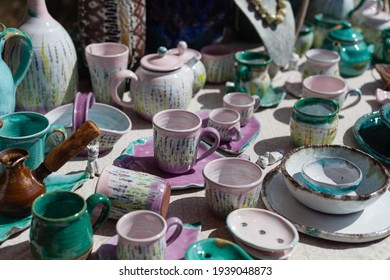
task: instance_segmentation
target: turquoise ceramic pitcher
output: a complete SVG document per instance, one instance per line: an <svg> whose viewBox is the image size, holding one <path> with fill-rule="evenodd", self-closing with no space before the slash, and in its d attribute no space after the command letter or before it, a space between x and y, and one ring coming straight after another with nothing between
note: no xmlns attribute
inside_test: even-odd
<svg viewBox="0 0 390 280"><path fill-rule="evenodd" d="M33 52L32 44L30 38L23 32L15 28L8 28L4 25L0 23L0 101L0 116L6 114L14 112L15 108L16 92L16 88L25 76L30 65ZM14 43L12 48L7 48L6 41L13 37L15 38L11 40L18 40L21 42L15 45ZM13 60L8 62L7 58L11 52L15 52L17 54ZM3 57L8 63L8 64L2 59L3 49L5 50Z"/></svg>

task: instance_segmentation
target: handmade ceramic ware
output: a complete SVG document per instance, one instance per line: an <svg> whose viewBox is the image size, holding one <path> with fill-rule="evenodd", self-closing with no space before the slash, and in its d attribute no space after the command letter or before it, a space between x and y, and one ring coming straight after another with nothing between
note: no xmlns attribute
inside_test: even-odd
<svg viewBox="0 0 390 280"><path fill-rule="evenodd" d="M310 76L316 75L339 76L339 65L340 57L338 53L334 51L324 49L316 48L315 49L311 49L305 52L306 61L303 66L302 73L302 80Z"/></svg>
<svg viewBox="0 0 390 280"><path fill-rule="evenodd" d="M180 41L177 45L177 47L168 51L169 55L175 55L181 58L183 62L188 64L191 68L193 72L193 94L195 94L204 87L205 83L206 83L207 75L205 67L202 61L202 54L198 50L188 48L186 41Z"/></svg>
<svg viewBox="0 0 390 280"><path fill-rule="evenodd" d="M337 132L339 106L333 101L321 98L313 98L303 98L297 101L294 105L290 120L290 132L291 138L295 146L299 146L313 144L331 144L335 139Z"/></svg>
<svg viewBox="0 0 390 280"><path fill-rule="evenodd" d="M306 184L308 186L318 191L331 194L346 194L356 189L360 184L363 177L360 168L353 163L343 158L335 157L318 157L303 164L301 173Z"/></svg>
<svg viewBox="0 0 390 280"><path fill-rule="evenodd" d="M390 185L390 177L389 173L380 162L364 152L347 146L333 145L310 145L308 146L296 148L285 155L280 164L282 173L287 187L294 197L306 206L321 212L332 214L347 214L360 211L373 204L387 191ZM341 195L335 194L328 194L314 190L306 185L302 175L302 166L309 161L319 157L335 157L335 156L343 158L354 163L361 170L363 177L359 187L353 192Z"/></svg>
<svg viewBox="0 0 390 280"><path fill-rule="evenodd" d="M362 94L361 90L357 88L349 89L346 81L339 77L334 77L323 75L316 75L314 76L310 76L303 80L302 87L302 93L303 97L315 97L333 100L338 103L340 109L346 109L356 105L360 102ZM349 97L353 95L357 97L351 100ZM349 99L350 99L348 102L344 102Z"/></svg>
<svg viewBox="0 0 390 280"><path fill-rule="evenodd" d="M310 22L306 21L305 21L300 30L299 29L298 37L295 42L294 49L295 53L301 56L308 50L311 48L314 40L314 27Z"/></svg>
<svg viewBox="0 0 390 280"><path fill-rule="evenodd" d="M205 181L205 194L207 203L211 211L220 217L225 218L231 211L241 208L246 208L255 207L259 196L262 177L262 169L256 164L244 159L234 158L220 158L212 161L205 165L203 170L203 174Z"/></svg>
<svg viewBox="0 0 390 280"><path fill-rule="evenodd" d="M35 169L41 164L48 151L52 150L54 146L64 141L67 136L65 129L62 125L52 125L47 117L39 113L31 112L15 112L2 116L3 126L0 131L0 150L11 148L21 148L26 150L29 152L29 156L24 164L31 169Z"/></svg>
<svg viewBox="0 0 390 280"><path fill-rule="evenodd" d="M240 125L240 114L236 110L228 108L217 108L210 111L208 118L208 127L214 128L219 132L221 142L230 141L239 141L242 137Z"/></svg>
<svg viewBox="0 0 390 280"><path fill-rule="evenodd" d="M110 201L104 194L93 194L85 200L79 195L72 192L60 191L43 194L34 201L32 208L33 216L31 223L30 234L30 246L33 256L38 259L86 259L89 255L92 249L93 243L93 232L99 228L104 223L108 216L110 209ZM100 214L96 220L92 223L92 214L94 209L99 206L103 206Z"/></svg>
<svg viewBox="0 0 390 280"><path fill-rule="evenodd" d="M384 104L379 110L379 115L381 119L381 120L387 127L390 131L390 104Z"/></svg>
<svg viewBox="0 0 390 280"><path fill-rule="evenodd" d="M142 172L130 170L112 165L107 165L102 171L97 182L95 192L105 194L110 200L112 205L109 218L118 219L126 213L137 210L151 210L165 217L166 217L168 209L171 190L169 183L165 180L157 176Z"/></svg>
<svg viewBox="0 0 390 280"><path fill-rule="evenodd" d="M376 91L376 99L379 104L383 104L388 103L390 102L390 92L379 88Z"/></svg>
<svg viewBox="0 0 390 280"><path fill-rule="evenodd" d="M227 108L233 109L240 113L240 126L242 127L248 124L252 118L254 112L259 108L260 102L260 98L256 95L251 96L247 94L238 92L232 92L223 96L223 106Z"/></svg>
<svg viewBox="0 0 390 280"><path fill-rule="evenodd" d="M115 74L116 73L127 69L129 57L129 49L125 44L110 42L104 42L102 43L94 43L90 44L85 47L85 55L90 75L93 92L97 102L113 105L114 104L110 92L110 85ZM117 90L119 95L123 96L125 88L123 83Z"/></svg>
<svg viewBox="0 0 390 280"><path fill-rule="evenodd" d="M202 61L205 67L207 76L207 82L217 84L223 83L232 80L234 76L234 52L232 48L227 45L219 44L205 46L201 49Z"/></svg>
<svg viewBox="0 0 390 280"><path fill-rule="evenodd" d="M359 76L370 66L375 46L373 45L367 45L362 34L351 28L351 24L344 21L341 28L330 31L328 35L324 40L321 48L335 51L339 53L340 57L339 67L341 76L348 77Z"/></svg>
<svg viewBox="0 0 390 280"><path fill-rule="evenodd" d="M342 23L342 20L338 19L335 18L331 16L325 15L323 13L319 13L315 15L314 16L314 38L312 47L315 48L321 48L322 45L324 40L327 36L330 30L331 31L332 30L340 27Z"/></svg>
<svg viewBox="0 0 390 280"><path fill-rule="evenodd" d="M194 113L188 111L176 109L162 111L156 114L153 118L153 130L154 156L157 166L162 170L169 173L178 174L182 174L191 170L196 163L213 154L217 149L220 142L220 135L216 129L211 127L203 128L201 126L202 122L199 116ZM198 155L198 149L199 143L207 134L215 139L214 144L204 153Z"/></svg>
<svg viewBox="0 0 390 280"><path fill-rule="evenodd" d="M182 231L183 227L182 221L176 217L171 217L166 220L161 216L154 212L146 210L138 210L129 213L121 217L116 224L116 230L118 234L117 257L123 260L161 260L165 258L166 252L166 247L179 237ZM167 234L168 228L175 227L174 231L169 237Z"/></svg>
<svg viewBox="0 0 390 280"><path fill-rule="evenodd" d="M26 74L30 66L31 60L33 53L33 48L29 36L22 31L15 28L8 28L4 25L0 23L0 54L3 54L3 48L7 46L5 44L9 38L17 38L20 45L18 49L15 45L15 49L5 51L5 57L8 63L5 62L2 55L0 55L0 78L2 82L0 85L0 97L2 101L0 103L0 116L2 115L11 113L15 111L16 101L16 89ZM19 57L13 56L12 58L16 62L7 60L7 56L10 52L19 54ZM9 69L10 64L11 66L15 63L17 67Z"/></svg>
<svg viewBox="0 0 390 280"><path fill-rule="evenodd" d="M280 259L285 256L290 255L299 239L298 232L291 222L279 215L264 209L252 208L245 208L241 209L238 209L232 212L227 216L226 223L235 240L241 244L245 245L245 249L249 249L248 254L254 253L257 256L264 256L265 259Z"/></svg>
<svg viewBox="0 0 390 280"><path fill-rule="evenodd" d="M254 259L238 245L230 241L224 239L218 238L206 238L193 243L188 248L185 255L185 260L250 260Z"/></svg>
<svg viewBox="0 0 390 280"><path fill-rule="evenodd" d="M298 231L307 235L317 238L341 242L352 243L364 243L382 239L390 234L390 222L388 213L390 204L390 192L386 191L382 197L363 211L349 214L341 215L328 214L314 210L301 203L291 194L286 185L279 167L269 172L264 178L261 194L262 199L267 209L285 217L294 224Z"/></svg>

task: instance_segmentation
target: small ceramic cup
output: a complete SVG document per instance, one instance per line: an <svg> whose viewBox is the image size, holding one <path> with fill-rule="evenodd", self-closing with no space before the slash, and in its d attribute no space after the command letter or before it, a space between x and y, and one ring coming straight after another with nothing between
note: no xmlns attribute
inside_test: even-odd
<svg viewBox="0 0 390 280"><path fill-rule="evenodd" d="M215 128L219 132L221 141L237 141L241 140L242 136L240 125L240 113L233 109L227 108L217 108L210 111L208 121L208 127Z"/></svg>
<svg viewBox="0 0 390 280"><path fill-rule="evenodd" d="M194 113L185 110L177 109L168 109L155 114L152 121L153 125L154 157L157 165L160 169L166 172L176 174L182 174L188 172L199 161L209 156L216 151L220 142L220 135L216 129L211 127L201 128L202 122L200 117ZM215 139L214 143L209 149L199 156L197 156L197 153L200 140L210 136Z"/></svg>
<svg viewBox="0 0 390 280"><path fill-rule="evenodd" d="M251 119L252 119L254 111L258 110L260 103L260 98L256 95L251 96L247 94L239 92L232 92L227 94L223 98L223 105L224 107L236 110L240 115L240 124L242 127L248 124Z"/></svg>
<svg viewBox="0 0 390 280"><path fill-rule="evenodd" d="M207 83L213 83L218 84L227 82L232 80L234 76L234 53L233 49L226 45L218 44L213 45L209 45L202 48L201 51L202 58L201 59L205 67L207 76Z"/></svg>
<svg viewBox="0 0 390 280"><path fill-rule="evenodd" d="M339 69L339 65L340 57L338 53L334 51L323 49L315 48L317 49L310 49L305 52L306 61L303 66L302 73L302 80L310 76L317 75L324 75L337 77L340 76Z"/></svg>
<svg viewBox="0 0 390 280"><path fill-rule="evenodd" d="M359 103L361 99L362 93L359 89L349 89L347 84L345 80L340 77L334 77L323 75L314 75L307 78L303 80L302 87L303 85L302 92L303 97L313 97L322 98L326 99L333 100L339 104L339 109L344 109L349 108ZM347 104L345 104L346 99L351 95L357 96L352 101Z"/></svg>
<svg viewBox="0 0 390 280"><path fill-rule="evenodd" d="M238 158L219 158L221 159L216 159L206 164L203 170L203 175L205 179L205 194L207 203L210 209L219 217L226 218L228 214L234 210L241 208L245 208L256 207L259 196L262 179L262 169L256 164L247 160Z"/></svg>
<svg viewBox="0 0 390 280"><path fill-rule="evenodd" d="M118 234L117 254L117 258L121 260L164 260L166 252L166 247L179 237L182 231L183 227L182 221L176 217L171 217L166 220L160 215L154 212L146 210L137 210L124 215L118 221L116 225L116 230ZM171 235L167 236L168 229L174 226L176 227Z"/></svg>
<svg viewBox="0 0 390 280"><path fill-rule="evenodd" d="M166 217L168 209L171 190L169 183L165 180L157 176L150 174L123 168L112 165L107 165L102 171L96 186L96 193L101 193L109 197L112 205L109 217L113 219L117 219L129 212L137 210L150 210L159 214L164 217Z"/></svg>
<svg viewBox="0 0 390 280"><path fill-rule="evenodd" d="M55 191L46 193L38 197L34 202L32 206L32 211L33 215L31 223L30 234L30 245L31 251L35 258L40 259L86 259L89 255L92 249L93 243L93 232L99 228L107 219L110 211L111 204L109 198L102 194L94 194L90 196L86 200L76 193L65 191ZM99 217L92 223L92 215L95 208L102 205Z"/></svg>

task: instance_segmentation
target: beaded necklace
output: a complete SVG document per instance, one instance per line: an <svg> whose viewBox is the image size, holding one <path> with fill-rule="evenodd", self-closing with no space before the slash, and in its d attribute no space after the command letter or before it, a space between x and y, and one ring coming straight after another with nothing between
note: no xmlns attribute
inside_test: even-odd
<svg viewBox="0 0 390 280"><path fill-rule="evenodd" d="M279 24L283 22L285 18L286 12L285 8L286 4L285 0L277 0L277 10L275 14L271 14L263 5L261 0L251 0L251 2L254 6L255 10L260 16L263 20L264 20L269 24Z"/></svg>

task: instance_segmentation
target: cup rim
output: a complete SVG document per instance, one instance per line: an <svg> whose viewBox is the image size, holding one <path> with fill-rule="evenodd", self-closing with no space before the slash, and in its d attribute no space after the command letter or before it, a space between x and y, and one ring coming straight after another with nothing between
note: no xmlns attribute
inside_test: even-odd
<svg viewBox="0 0 390 280"><path fill-rule="evenodd" d="M245 93L239 92L232 92L225 94L223 97L223 101L228 105L240 108L244 108L252 106L255 104L255 99L250 95ZM229 98L230 97L235 95L240 96L246 96L243 98L247 98L249 102L250 99L251 100L249 103L245 104L236 104L231 102Z"/></svg>
<svg viewBox="0 0 390 280"><path fill-rule="evenodd" d="M313 97L306 97L308 98L303 98L295 102L294 106L293 104L293 109L295 112L299 112L299 114L309 118L318 119L318 120L332 118L336 116L339 112L339 105L335 102L332 100L327 99L323 98ZM306 102L306 105L314 104L318 104L318 102L320 102L331 107L335 110L326 115L314 115L303 112L299 110Z"/></svg>
<svg viewBox="0 0 390 280"><path fill-rule="evenodd" d="M262 51L251 51L245 50L247 51L240 51L236 52L234 56L236 61L237 61L242 64L251 66L256 67L261 67L268 66L272 61L272 59L266 52ZM255 63L251 61L253 59L264 59L264 61L263 62Z"/></svg>
<svg viewBox="0 0 390 280"><path fill-rule="evenodd" d="M169 109L158 112L154 115L152 119L152 124L154 128L158 128L158 129L170 132L181 133L187 133L194 132L201 128L202 122L201 118L196 114L190 111L185 110L181 109ZM158 119L162 117L161 116L167 114L184 114L189 115L192 117L197 120L197 124L194 127L186 129L177 129L167 128L163 126L162 125L162 124L158 122Z"/></svg>
<svg viewBox="0 0 390 280"><path fill-rule="evenodd" d="M85 54L96 58L112 58L119 57L125 55L129 53L129 48L125 44L113 42L101 42L99 43L92 43L86 46L85 49ZM95 47L104 47L108 46L111 47L107 49L112 49L113 47L117 47L122 48L122 51L118 52L120 53L111 54L99 55L95 53L92 52L92 48Z"/></svg>
<svg viewBox="0 0 390 280"><path fill-rule="evenodd" d="M209 113L209 121L212 121L213 123L225 125L232 124L234 124L240 121L240 113L233 109L224 107L220 107L222 108L218 108L212 109ZM212 117L219 112L224 112L222 111L227 111L232 113L237 117L233 120L225 121L216 120Z"/></svg>
<svg viewBox="0 0 390 280"><path fill-rule="evenodd" d="M317 96L318 97L328 96L337 97L341 95L347 91L348 87L347 83L341 78L336 77L332 76L322 75L311 75L313 76L306 77L302 82L303 90L308 90L312 94ZM315 91L311 89L311 88L307 86L309 82L315 83L312 81L318 80L320 79L324 80L331 80L339 82L342 82L345 86L341 89L333 91L315 90Z"/></svg>
<svg viewBox="0 0 390 280"><path fill-rule="evenodd" d="M338 63L340 60L340 56L337 52L325 49L315 48L311 49L310 49L305 52L305 56L307 60L308 61L312 61L317 63L321 63L323 65L332 65ZM329 56L330 59L325 60L316 58L314 55L319 53L323 53L328 56Z"/></svg>

